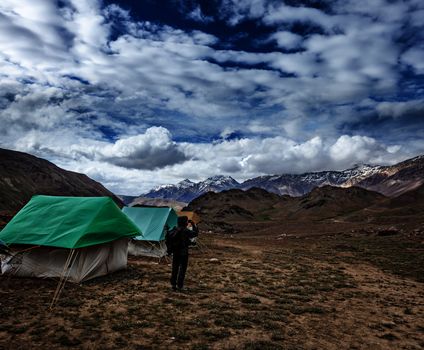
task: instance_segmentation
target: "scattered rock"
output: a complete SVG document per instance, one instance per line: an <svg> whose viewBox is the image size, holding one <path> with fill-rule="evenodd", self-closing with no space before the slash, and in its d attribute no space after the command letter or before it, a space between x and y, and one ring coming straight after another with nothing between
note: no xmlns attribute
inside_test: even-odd
<svg viewBox="0 0 424 350"><path fill-rule="evenodd" d="M400 230L395 227L389 227L391 228L381 229L377 232L378 237L379 236L389 236L396 235L400 233Z"/></svg>
<svg viewBox="0 0 424 350"><path fill-rule="evenodd" d="M385 339L391 341L397 340L399 339L395 334L391 333L387 333L380 336L380 338Z"/></svg>
<svg viewBox="0 0 424 350"><path fill-rule="evenodd" d="M384 321L380 323L382 324L381 325L386 328L390 328L390 329L395 327L396 325L397 324L391 321Z"/></svg>

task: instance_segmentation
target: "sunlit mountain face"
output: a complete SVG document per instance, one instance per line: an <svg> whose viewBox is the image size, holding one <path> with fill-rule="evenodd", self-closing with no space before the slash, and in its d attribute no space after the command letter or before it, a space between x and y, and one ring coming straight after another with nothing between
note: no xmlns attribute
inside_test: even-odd
<svg viewBox="0 0 424 350"><path fill-rule="evenodd" d="M137 1L63 0L57 1L1 0L0 6L0 147L27 152L49 160L66 169L85 173L116 193L137 195L164 184L176 184L186 179L197 183L217 175L224 175L241 183L247 179L269 174L301 174L321 171L351 169L357 164L388 166L424 153L424 3L418 0L268 1L264 0L168 1Z"/></svg>

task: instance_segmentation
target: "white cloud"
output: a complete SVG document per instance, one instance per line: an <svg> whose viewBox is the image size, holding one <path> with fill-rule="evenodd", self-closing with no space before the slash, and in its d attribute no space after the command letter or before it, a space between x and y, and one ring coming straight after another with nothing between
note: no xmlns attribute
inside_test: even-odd
<svg viewBox="0 0 424 350"><path fill-rule="evenodd" d="M120 139L112 145L108 145L99 150L102 159L110 163L123 167L133 169L145 169L152 170L185 161L187 158L175 142L173 142L169 131L162 127L151 127L143 134Z"/></svg>
<svg viewBox="0 0 424 350"><path fill-rule="evenodd" d="M301 6L297 7L288 6L283 4L276 6L271 6L267 13L263 19L265 23L269 24L282 23L305 22L310 22L315 23L320 25L324 28L328 30L332 30L336 23L334 17L330 16L319 10L314 8L310 8Z"/></svg>
<svg viewBox="0 0 424 350"><path fill-rule="evenodd" d="M294 49L299 47L303 39L302 36L286 31L281 31L273 34L270 38L276 41L280 47L287 49Z"/></svg>
<svg viewBox="0 0 424 350"><path fill-rule="evenodd" d="M351 163L354 162L360 162L369 161L370 157L374 152L383 150L382 146L377 143L375 139L369 137L363 136L355 136L351 137L346 135L342 135L330 148L330 155L335 161L342 162L346 162L346 160Z"/></svg>
<svg viewBox="0 0 424 350"><path fill-rule="evenodd" d="M412 100L401 102L382 102L377 105L376 109L380 117L384 117L399 118L407 116L417 116L423 117L424 109L424 100Z"/></svg>
<svg viewBox="0 0 424 350"><path fill-rule="evenodd" d="M267 5L268 1L264 0L222 0L221 7L221 13L222 17L226 19L230 25L237 25L238 23L246 18L258 18L264 15Z"/></svg>
<svg viewBox="0 0 424 350"><path fill-rule="evenodd" d="M213 18L208 16L206 16L203 14L201 9L200 6L196 6L187 16L187 17L195 21L200 22L206 22L204 23L212 22L213 20Z"/></svg>
<svg viewBox="0 0 424 350"><path fill-rule="evenodd" d="M413 68L417 73L418 74L424 74L424 48L414 47L404 53L401 58L402 62L413 67Z"/></svg>

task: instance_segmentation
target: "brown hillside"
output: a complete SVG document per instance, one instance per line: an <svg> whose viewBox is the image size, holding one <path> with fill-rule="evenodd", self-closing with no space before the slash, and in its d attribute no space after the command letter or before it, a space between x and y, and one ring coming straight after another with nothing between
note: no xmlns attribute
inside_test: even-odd
<svg viewBox="0 0 424 350"><path fill-rule="evenodd" d="M418 187L424 183L424 156L420 156L405 161L392 166L383 167L379 173L372 175L361 181L356 185L367 189L379 192L387 196L395 197L414 189Z"/></svg>
<svg viewBox="0 0 424 350"><path fill-rule="evenodd" d="M282 225L287 221L293 222L318 221L336 217L360 210L373 205L387 198L378 193L355 187L347 188L341 188L329 186L325 186L317 189L304 196L298 197L281 196L256 188L245 191L239 190L231 190L218 193L208 193L192 201L186 209L195 211L201 215L204 228L219 231L229 231L229 232L262 228L271 225Z"/></svg>
<svg viewBox="0 0 424 350"><path fill-rule="evenodd" d="M286 196L282 197L276 194L270 193L262 189L256 188L252 188L246 191L234 189L217 193L213 192L209 192L193 200L185 209L194 211L201 215L203 228L208 229L220 230L232 232L234 228L230 224L236 222L246 222L260 220L264 217L269 210L272 210L290 197Z"/></svg>
<svg viewBox="0 0 424 350"><path fill-rule="evenodd" d="M420 227L424 224L424 185L419 186L419 187L393 198L387 198L373 205L340 218L342 221L349 222L366 222L370 224L389 225L399 226L407 228Z"/></svg>
<svg viewBox="0 0 424 350"><path fill-rule="evenodd" d="M5 215L18 211L34 194L73 196L110 196L120 206L124 205L121 200L99 183L82 174L65 170L60 168L48 161L25 153L4 149L0 149L0 214Z"/></svg>
<svg viewBox="0 0 424 350"><path fill-rule="evenodd" d="M410 208L410 211L423 213L424 203L424 183L422 185L397 197L388 199L384 204L387 208L396 208L405 207Z"/></svg>
<svg viewBox="0 0 424 350"><path fill-rule="evenodd" d="M181 202L175 200L158 198L136 197L130 204L129 202L129 206L143 206L160 207L162 206L171 207L176 210L179 211L184 207L188 204L187 203Z"/></svg>
<svg viewBox="0 0 424 350"><path fill-rule="evenodd" d="M250 215L261 210L268 209L281 201L283 197L276 194L270 193L262 189L256 188L252 188L246 191L235 189L225 191L217 193L213 192L209 192L195 199L187 206L187 210L193 210L202 215L215 215L220 212L228 210L231 208L235 209L237 207L241 208L241 216ZM228 215L224 215L222 218L228 218Z"/></svg>
<svg viewBox="0 0 424 350"><path fill-rule="evenodd" d="M323 219L335 217L366 208L375 204L387 198L382 194L357 187L344 188L329 186L324 186L315 189L308 194L294 200L290 204L290 206L285 208L287 212L287 218L294 219Z"/></svg>

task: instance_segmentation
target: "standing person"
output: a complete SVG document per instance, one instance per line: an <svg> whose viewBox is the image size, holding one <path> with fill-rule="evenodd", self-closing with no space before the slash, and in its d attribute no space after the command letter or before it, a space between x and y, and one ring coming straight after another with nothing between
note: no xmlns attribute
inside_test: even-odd
<svg viewBox="0 0 424 350"><path fill-rule="evenodd" d="M193 221L189 220L187 216L179 216L177 227L172 230L168 233L167 246L168 244L168 254L172 253L173 255L171 280L171 285L173 290L182 290L183 288L185 276L188 264L188 257L189 247L191 243L190 239L198 236L198 229ZM188 229L187 227L190 222L192 230Z"/></svg>

